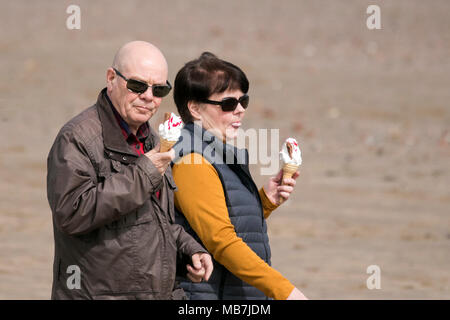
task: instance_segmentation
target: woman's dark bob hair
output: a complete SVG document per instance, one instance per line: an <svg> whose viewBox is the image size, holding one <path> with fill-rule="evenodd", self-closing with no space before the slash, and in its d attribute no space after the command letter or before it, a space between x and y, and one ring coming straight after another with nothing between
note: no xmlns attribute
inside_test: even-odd
<svg viewBox="0 0 450 320"><path fill-rule="evenodd" d="M174 100L178 111L184 123L188 123L194 120L188 108L188 101L201 101L207 99L212 95L216 93L221 93L227 90L240 90L244 93L248 93L249 83L245 74L240 68L229 62L220 59L210 52L203 52L200 57L185 64L181 70L177 73L174 84Z"/></svg>

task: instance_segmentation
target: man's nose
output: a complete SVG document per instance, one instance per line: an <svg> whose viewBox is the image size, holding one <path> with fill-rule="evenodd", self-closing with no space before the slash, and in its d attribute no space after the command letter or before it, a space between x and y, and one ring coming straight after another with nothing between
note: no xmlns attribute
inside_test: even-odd
<svg viewBox="0 0 450 320"><path fill-rule="evenodd" d="M144 100L151 101L153 100L153 95L152 88L150 85L145 92L141 94L140 93L140 98Z"/></svg>

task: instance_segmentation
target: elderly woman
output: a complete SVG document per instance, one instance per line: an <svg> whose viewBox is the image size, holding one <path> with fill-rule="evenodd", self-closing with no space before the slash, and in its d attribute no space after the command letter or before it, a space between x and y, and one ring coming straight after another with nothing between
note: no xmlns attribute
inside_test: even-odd
<svg viewBox="0 0 450 320"><path fill-rule="evenodd" d="M177 74L174 87L174 98L179 113L185 124L182 134L182 138L175 147L179 157L173 167L173 176L178 189L175 193L175 204L178 215L178 222L184 225L189 232L199 239L214 258L214 270L208 282L194 283L185 278L180 282L190 299L306 299L302 293L277 271L270 266L270 249L265 220L277 206L281 198L287 199L293 190L298 172L290 179L285 179L281 185L282 172L271 178L265 186L258 190L250 174L248 167L248 155L245 149L238 149L226 142L235 139L249 103L249 83L245 74L239 67L218 58L214 55L206 52L197 59L187 63Z"/></svg>

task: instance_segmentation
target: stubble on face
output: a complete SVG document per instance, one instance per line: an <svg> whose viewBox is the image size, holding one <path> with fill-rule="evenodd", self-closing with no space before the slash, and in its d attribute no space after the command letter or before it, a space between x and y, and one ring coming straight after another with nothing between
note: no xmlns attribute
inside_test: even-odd
<svg viewBox="0 0 450 320"><path fill-rule="evenodd" d="M158 48L146 42L138 41L133 41L123 46L116 55L113 62L113 66L121 72L125 77L143 81L150 85L155 84L165 84L168 72L167 63L164 57ZM115 74L111 67L108 71L108 94L114 106L125 121L126 121L133 133L135 133L141 125L149 120L157 111L163 98L154 97L151 88L148 88L146 92L142 94L131 92L126 88L126 81ZM111 72L113 73L110 78Z"/></svg>

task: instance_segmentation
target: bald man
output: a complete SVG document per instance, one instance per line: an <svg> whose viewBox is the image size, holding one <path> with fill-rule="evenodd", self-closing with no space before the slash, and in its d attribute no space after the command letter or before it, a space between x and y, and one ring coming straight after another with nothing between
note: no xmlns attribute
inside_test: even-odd
<svg viewBox="0 0 450 320"><path fill-rule="evenodd" d="M184 299L185 295L175 282L177 261L188 261L187 265L180 266L179 271L183 271L194 281L208 280L212 270L211 258L205 249L192 238L181 226L174 223L174 207L173 192L176 188L169 165L174 156L173 150L159 153L159 138L147 122L157 111L164 96L172 89L167 79L168 69L166 60L159 49L147 42L135 41L126 44L116 53L112 66L106 71L106 87L100 93L96 103L66 123L58 134L48 155L47 194L53 218L55 249L53 276L52 299Z"/></svg>

